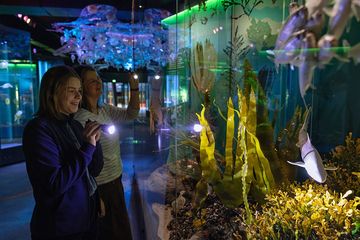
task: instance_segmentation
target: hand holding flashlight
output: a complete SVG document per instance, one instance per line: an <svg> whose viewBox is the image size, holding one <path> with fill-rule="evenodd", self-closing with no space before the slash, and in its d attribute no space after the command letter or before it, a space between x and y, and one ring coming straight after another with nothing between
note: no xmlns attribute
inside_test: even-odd
<svg viewBox="0 0 360 240"><path fill-rule="evenodd" d="M112 135L113 134L116 132L116 129L114 125L110 124L100 124L99 127L102 132ZM95 122L96 121L91 121L89 118L86 123L87 124L91 122Z"/></svg>
<svg viewBox="0 0 360 240"><path fill-rule="evenodd" d="M94 146L96 146L96 142L100 139L101 132L100 131L100 126L96 121L92 121L88 120L85 125L83 132L83 135L84 141L88 142Z"/></svg>

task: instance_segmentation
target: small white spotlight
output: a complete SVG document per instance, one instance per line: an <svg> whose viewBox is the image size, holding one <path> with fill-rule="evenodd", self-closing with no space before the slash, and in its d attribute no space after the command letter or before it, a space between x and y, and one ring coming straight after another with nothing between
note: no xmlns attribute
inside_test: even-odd
<svg viewBox="0 0 360 240"><path fill-rule="evenodd" d="M198 124L194 124L193 129L195 132L201 132L202 128L203 128L202 125Z"/></svg>
<svg viewBox="0 0 360 240"><path fill-rule="evenodd" d="M160 78L160 75L157 74L157 76L156 74L154 78L157 80L161 79Z"/></svg>
<svg viewBox="0 0 360 240"><path fill-rule="evenodd" d="M138 75L136 74L134 74L133 77L134 79L138 79Z"/></svg>

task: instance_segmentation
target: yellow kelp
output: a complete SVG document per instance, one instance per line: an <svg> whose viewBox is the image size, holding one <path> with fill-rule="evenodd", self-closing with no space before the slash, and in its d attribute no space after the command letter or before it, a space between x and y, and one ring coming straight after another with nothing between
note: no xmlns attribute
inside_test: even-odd
<svg viewBox="0 0 360 240"><path fill-rule="evenodd" d="M274 186L275 182L272 175L269 162L263 153L260 146L259 141L256 136L256 97L254 92L251 88L249 104L247 111L248 112L242 111L242 115L246 115L246 122L240 121L245 126L246 132L246 142L248 165L248 170L246 180L248 185L252 184L251 185L255 195L261 193L264 195L269 192L270 188ZM246 105L245 96L242 96L241 91L238 91L239 97L241 100L241 105L244 109Z"/></svg>
<svg viewBox="0 0 360 240"><path fill-rule="evenodd" d="M227 119L226 136L225 159L225 170L221 180L217 183L213 185L216 194L226 206L232 207L236 207L243 203L242 190L241 168L242 162L242 158L236 156L234 159L233 152L234 131L235 123L235 116L234 114L235 110L231 98L229 98L227 106L228 108ZM237 152L236 155L241 154L240 152Z"/></svg>
<svg viewBox="0 0 360 240"><path fill-rule="evenodd" d="M220 175L218 167L216 162L214 153L215 151L215 140L213 134L207 121L205 117L205 107L202 108L201 115L197 114L199 121L202 126L202 130L200 134L200 157L202 172L202 178L206 179L208 183L213 184L220 180Z"/></svg>
<svg viewBox="0 0 360 240"><path fill-rule="evenodd" d="M228 176L232 175L233 171L233 147L234 127L235 124L234 119L234 109L232 100L229 97L228 104L227 124L226 133L226 139L225 156L225 160L226 164L225 168L225 172L224 174Z"/></svg>
<svg viewBox="0 0 360 240"><path fill-rule="evenodd" d="M196 190L194 204L199 206L202 202L206 197L208 192L208 184L214 185L219 182L221 177L220 175L220 171L217 165L215 158L215 140L213 134L207 121L205 117L205 107L204 104L200 115L197 114L199 121L202 126L202 130L200 134L200 164L202 173L201 178L198 182L196 186Z"/></svg>
<svg viewBox="0 0 360 240"><path fill-rule="evenodd" d="M239 104L239 110L234 109L233 102L229 98L228 105L226 136L225 161L225 170L223 174L221 173L214 156L215 146L215 140L212 132L204 115L205 107L201 110L201 115L197 115L203 128L200 135L200 158L202 170L202 179L198 182L196 191L197 203L201 202L201 198L205 198L206 194L204 190L209 183L214 189L216 194L227 207L237 207L244 202L248 210L247 195L251 188L255 198L264 196L275 184L269 163L262 151L258 140L255 135L256 131L256 97L253 91L251 91L249 105L246 104L246 98L238 90ZM235 151L233 149L235 129L235 111L239 118L239 124L237 130L237 142ZM232 154L235 152L235 158Z"/></svg>

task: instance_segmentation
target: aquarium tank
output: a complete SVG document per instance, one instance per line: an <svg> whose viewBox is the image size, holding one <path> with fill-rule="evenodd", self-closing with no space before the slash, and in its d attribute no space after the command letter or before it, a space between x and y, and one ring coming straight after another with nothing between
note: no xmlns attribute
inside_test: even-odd
<svg viewBox="0 0 360 240"><path fill-rule="evenodd" d="M170 144L159 151L167 152L166 163L151 171L143 185L144 203L143 207L146 218L155 220L144 224L148 235L156 239L360 239L360 119L359 82L360 36L358 30L360 26L360 5L358 1L346 1L234 0L198 0L194 1L177 1L178 12L162 20L168 31L169 50L172 56L165 68L165 80L162 84L164 98L162 104L157 106L159 111L154 110L155 119L161 119L157 126L156 133L170 138Z"/></svg>

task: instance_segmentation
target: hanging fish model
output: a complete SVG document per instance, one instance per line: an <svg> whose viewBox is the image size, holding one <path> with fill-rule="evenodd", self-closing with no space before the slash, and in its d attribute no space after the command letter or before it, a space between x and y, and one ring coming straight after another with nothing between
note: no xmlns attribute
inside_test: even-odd
<svg viewBox="0 0 360 240"><path fill-rule="evenodd" d="M327 4L328 4L329 0L307 0L305 4L305 5L308 10L309 17L313 16L314 13L318 12L322 12Z"/></svg>
<svg viewBox="0 0 360 240"><path fill-rule="evenodd" d="M305 118L304 123L302 127L299 132L299 140L297 144L301 151L301 157L303 161L296 162L292 162L288 161L290 164L304 168L310 177L316 181L323 184L326 180L327 174L323 165L321 156L316 149L312 144L307 131L308 120L309 116L310 109L307 109Z"/></svg>
<svg viewBox="0 0 360 240"><path fill-rule="evenodd" d="M303 41L303 47L301 53L301 57L300 55L301 62L299 65L299 85L300 91L302 98L304 98L306 91L311 87L313 87L312 82L313 77L315 68L317 63L317 59L315 55L314 49L316 48L316 39L314 34L310 32L308 32L305 37Z"/></svg>
<svg viewBox="0 0 360 240"><path fill-rule="evenodd" d="M352 4L352 0L336 0L330 17L328 29L328 34L333 36L338 40L339 40L348 22L349 18L351 18L352 14L351 13Z"/></svg>
<svg viewBox="0 0 360 240"><path fill-rule="evenodd" d="M291 14L281 29L276 41L275 46L275 50L283 49L282 48L282 47L289 39L292 35L300 30L302 30L306 24L308 15L307 8L303 6L300 6L296 11Z"/></svg>
<svg viewBox="0 0 360 240"><path fill-rule="evenodd" d="M304 39L305 35L305 31L299 31L299 32L292 36L290 38L283 46L281 50L270 51L266 52L269 54L273 54L274 56L274 61L276 68L277 70L279 65L280 64L284 64L291 63L297 65L295 62L296 62L299 56L301 51L302 41Z"/></svg>
<svg viewBox="0 0 360 240"><path fill-rule="evenodd" d="M351 47L348 53L348 57L353 59L354 63L356 64L360 63L360 43L356 44L356 45Z"/></svg>
<svg viewBox="0 0 360 240"><path fill-rule="evenodd" d="M288 161L290 164L305 168L306 171L311 178L320 183L324 183L326 180L327 174L323 165L322 160L320 155L316 149L311 143L309 136L307 134L307 140L303 146L301 148L301 156L303 160L303 162L290 162Z"/></svg>
<svg viewBox="0 0 360 240"><path fill-rule="evenodd" d="M338 55L334 50L334 48L338 46L338 41L335 36L328 34L323 35L318 42L319 53L318 54L318 65L321 67L329 63L334 57L340 61L346 62L350 62L348 58L344 58Z"/></svg>
<svg viewBox="0 0 360 240"><path fill-rule="evenodd" d="M305 27L306 30L314 33L318 38L321 34L325 23L325 15L322 11L318 11L315 13L309 18Z"/></svg>
<svg viewBox="0 0 360 240"><path fill-rule="evenodd" d="M289 5L289 14L291 15L301 6L296 2L291 2Z"/></svg>
<svg viewBox="0 0 360 240"><path fill-rule="evenodd" d="M355 17L358 20L356 21L360 21L360 0L353 0L352 3L352 12Z"/></svg>

